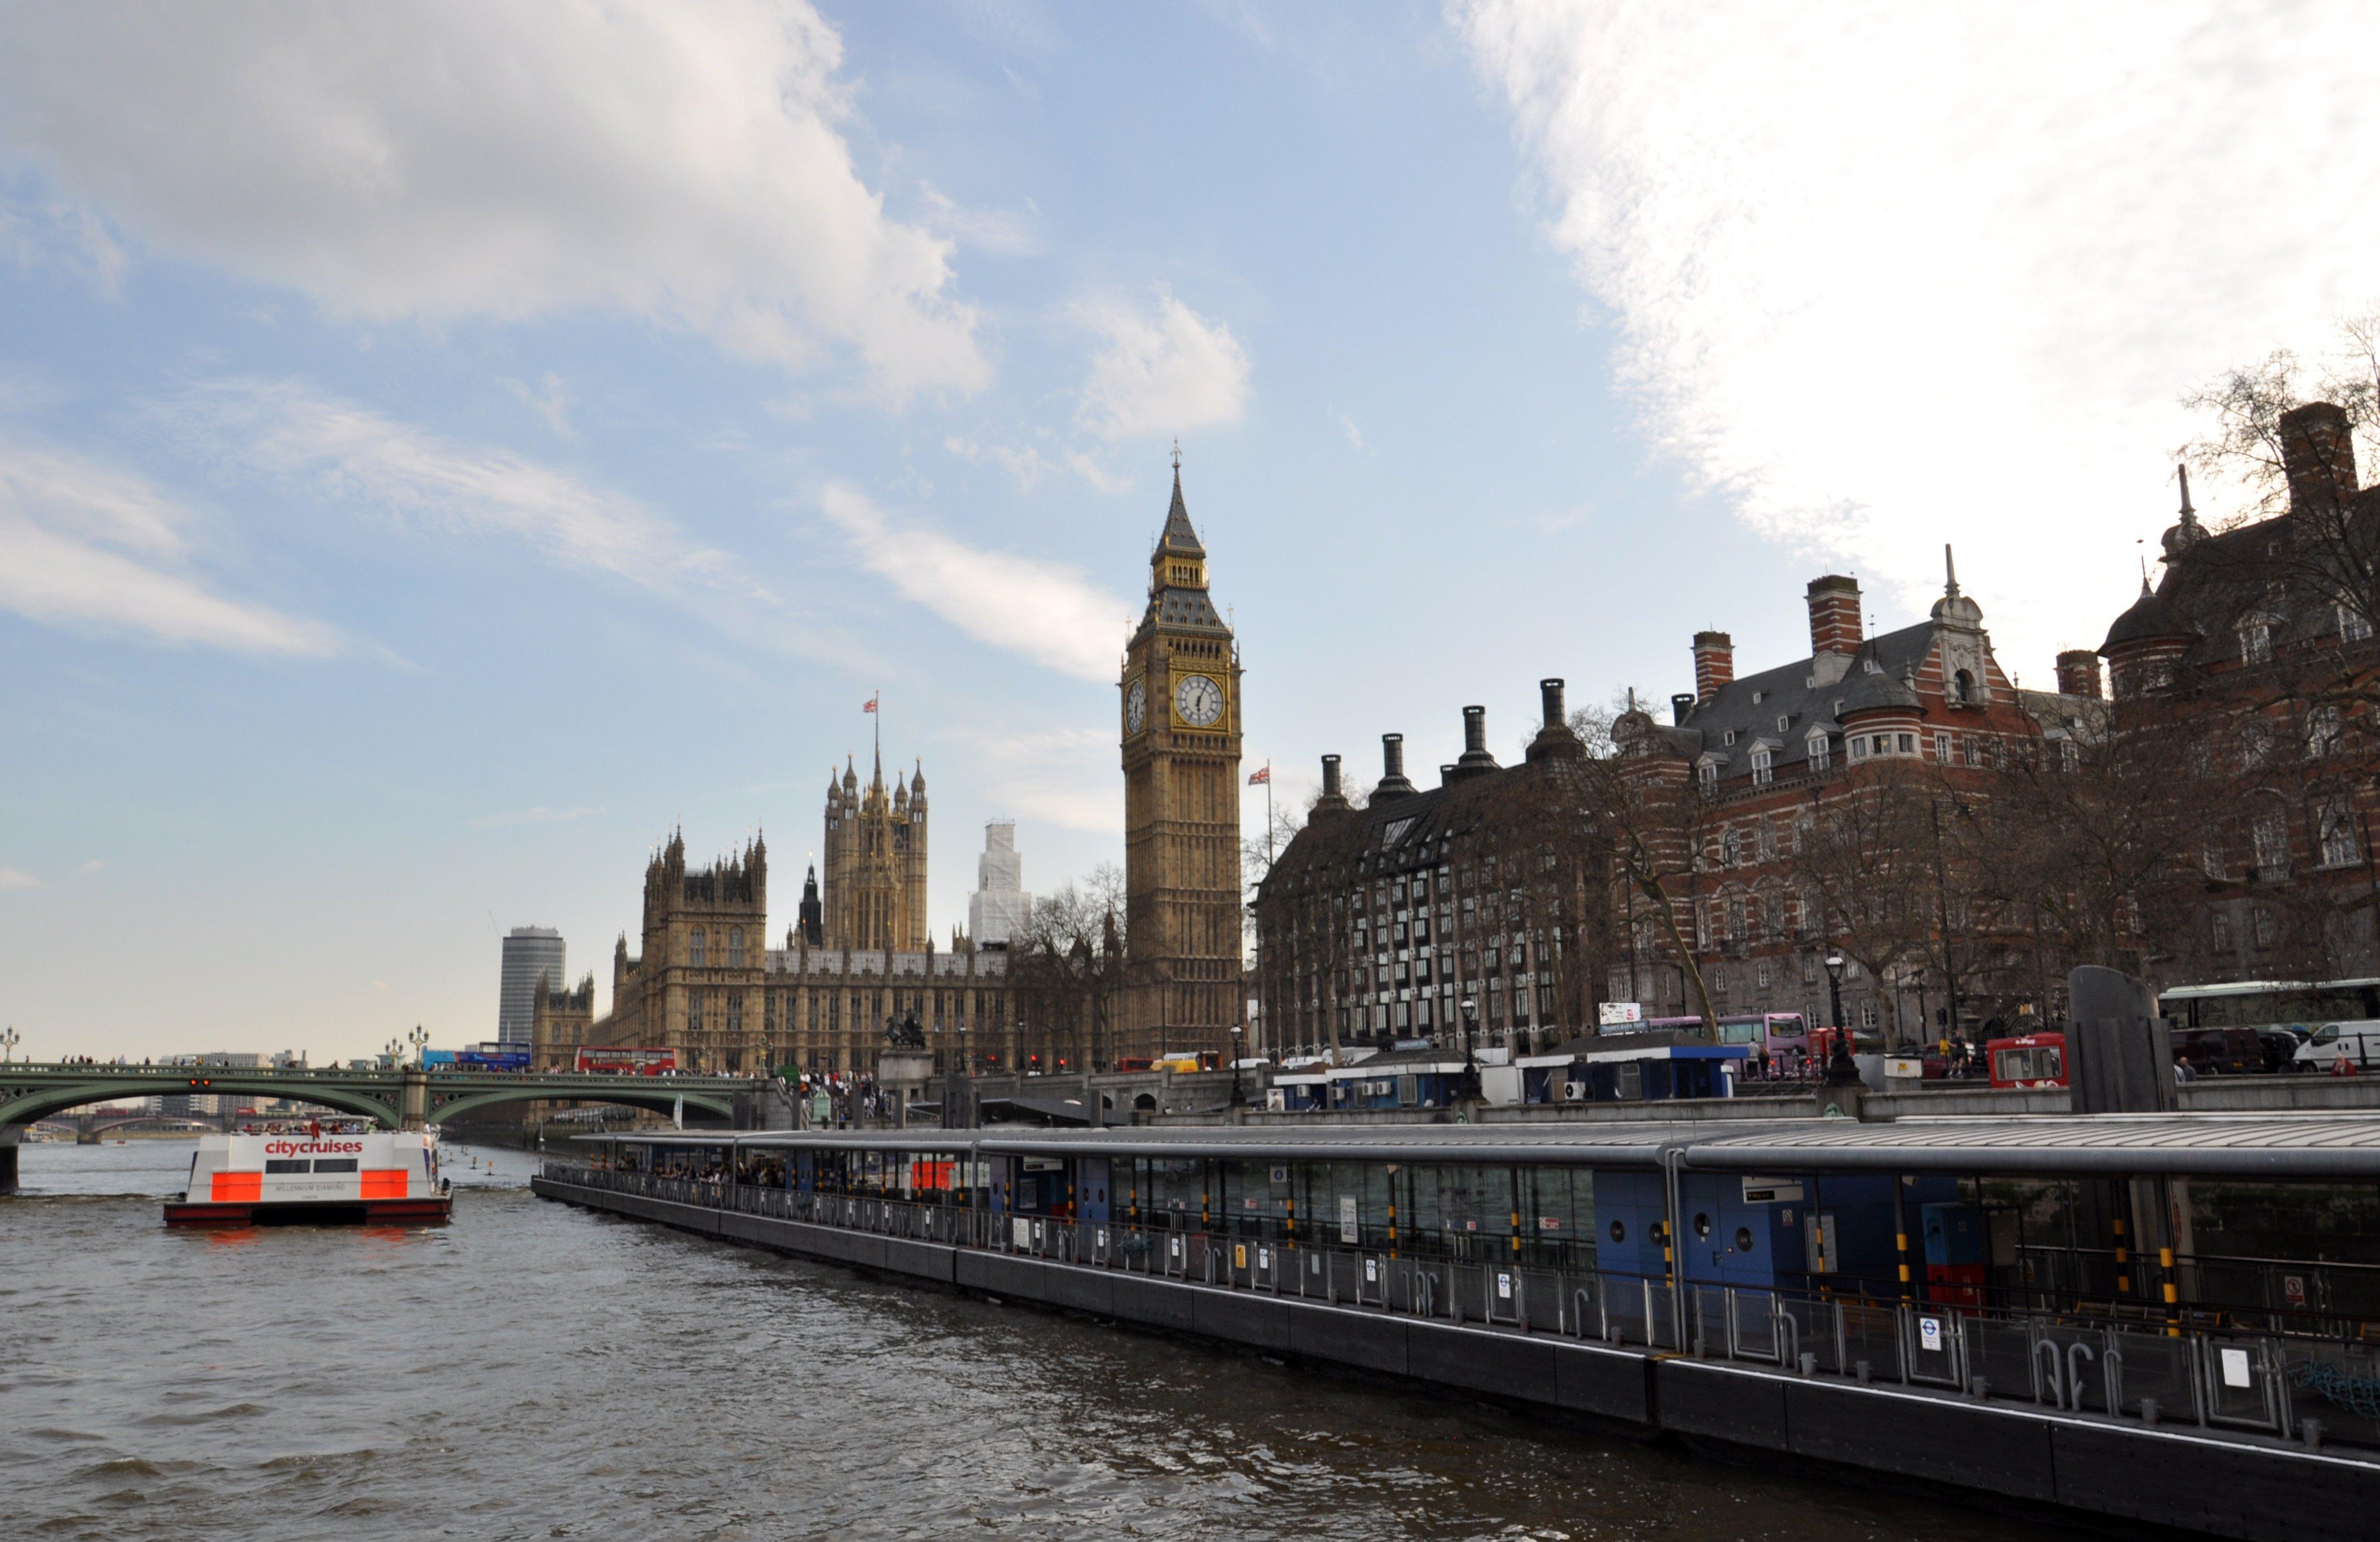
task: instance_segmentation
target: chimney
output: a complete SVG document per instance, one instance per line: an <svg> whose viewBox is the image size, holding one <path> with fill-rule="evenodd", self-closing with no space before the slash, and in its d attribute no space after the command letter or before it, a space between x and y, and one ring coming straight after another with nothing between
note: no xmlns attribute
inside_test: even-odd
<svg viewBox="0 0 2380 1542"><path fill-rule="evenodd" d="M1322 783L1320 794L1313 805L1313 815L1345 812L1352 807L1342 789L1341 756L1334 754L1321 756Z"/></svg>
<svg viewBox="0 0 2380 1542"><path fill-rule="evenodd" d="M1465 749L1449 771L1446 781L1453 781L1496 770L1498 762L1488 748L1485 721L1486 708L1480 704L1463 708Z"/></svg>
<svg viewBox="0 0 2380 1542"><path fill-rule="evenodd" d="M2291 512L2321 505L2337 506L2353 498L2359 487L2350 428L2344 410L2331 402L2309 403L2284 413L2279 421L2282 452Z"/></svg>
<svg viewBox="0 0 2380 1542"><path fill-rule="evenodd" d="M1714 630L1695 633L1693 640L1697 701L1708 701L1720 688L1732 680L1732 644L1730 635Z"/></svg>
<svg viewBox="0 0 2380 1542"><path fill-rule="evenodd" d="M1681 693L1671 695L1670 700L1674 725L1682 725L1695 705L1695 699L1693 696Z"/></svg>
<svg viewBox="0 0 2380 1542"><path fill-rule="evenodd" d="M2103 695L2098 656L2091 650L2072 650L2059 652L2056 658L2058 689L2061 694L2096 698Z"/></svg>
<svg viewBox="0 0 2380 1542"><path fill-rule="evenodd" d="M1564 680L1550 677L1540 680L1542 727L1546 729L1559 729L1568 725L1564 701Z"/></svg>
<svg viewBox="0 0 2380 1542"><path fill-rule="evenodd" d="M1402 737L1401 734L1392 733L1382 735L1383 764L1382 779L1373 791L1373 801L1377 803L1385 797L1394 797L1412 794L1416 790L1404 774L1402 756Z"/></svg>
<svg viewBox="0 0 2380 1542"><path fill-rule="evenodd" d="M1806 589L1813 655L1837 654L1848 657L1857 652L1863 641L1859 583L1850 577L1828 575L1812 581Z"/></svg>

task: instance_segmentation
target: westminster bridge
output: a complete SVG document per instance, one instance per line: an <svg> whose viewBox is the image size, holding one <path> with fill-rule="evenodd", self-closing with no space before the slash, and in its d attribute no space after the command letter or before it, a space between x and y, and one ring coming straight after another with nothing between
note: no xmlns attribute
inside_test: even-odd
<svg viewBox="0 0 2380 1542"><path fill-rule="evenodd" d="M95 1104L160 1097L249 1097L305 1103L362 1117L389 1129L454 1122L505 1103L531 1100L607 1103L665 1112L683 1111L746 1129L765 1123L759 1111L764 1083L753 1077L678 1075L642 1076L570 1072L426 1071L417 1068L347 1070L298 1068L18 1062L0 1065L0 1195L16 1191L18 1147L24 1129L40 1120Z"/></svg>

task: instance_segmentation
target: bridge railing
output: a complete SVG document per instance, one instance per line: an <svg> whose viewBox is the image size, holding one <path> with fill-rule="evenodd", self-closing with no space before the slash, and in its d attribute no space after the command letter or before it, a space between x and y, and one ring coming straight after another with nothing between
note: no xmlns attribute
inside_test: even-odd
<svg viewBox="0 0 2380 1542"><path fill-rule="evenodd" d="M1431 1257L1197 1227L999 1213L929 1199L795 1191L723 1180L613 1172L549 1161L544 1175L556 1182L811 1224L1175 1279L1190 1284L1305 1299L1331 1305L1773 1367L1793 1375L1906 1385L2131 1421L2380 1449L2380 1345L2350 1338L2329 1342L2220 1327L2160 1325L1864 1295L1690 1283L1674 1294L1668 1280L1611 1270Z"/></svg>

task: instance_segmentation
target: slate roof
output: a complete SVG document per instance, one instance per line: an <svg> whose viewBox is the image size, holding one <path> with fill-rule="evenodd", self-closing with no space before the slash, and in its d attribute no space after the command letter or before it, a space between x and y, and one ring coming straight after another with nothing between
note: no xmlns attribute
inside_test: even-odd
<svg viewBox="0 0 2380 1542"><path fill-rule="evenodd" d="M2168 531L2167 570L2154 590L2119 618L2101 651L2148 636L2186 636L2192 639L2183 659L2185 668L2239 662L2242 653L2241 625L2255 616L2272 624L2274 648L2338 636L2339 617L2333 593L2325 593L2309 568L2320 559L2321 544L2310 548L2297 540L2292 514L2285 514L2218 533L2192 535L2177 542ZM2380 544L2380 485L2358 492L2350 511L2353 538L2368 551ZM2151 625L2172 628L2156 632L2140 629Z"/></svg>
<svg viewBox="0 0 2380 1542"><path fill-rule="evenodd" d="M1840 714L1880 707L1915 708L1920 700L1906 682L1934 650L1938 627L1929 620L1869 638L1852 657L1847 674L1830 684L1815 685L1817 662L1814 656L1735 679L1688 712L1683 722L1660 732L1679 752L1699 760L1706 753L1720 759L1722 777L1749 773L1754 746L1765 742L1772 750L1774 774L1784 778L1807 764L1809 735L1815 727L1826 731L1832 758L1842 758Z"/></svg>
<svg viewBox="0 0 2380 1542"><path fill-rule="evenodd" d="M1226 625L1204 589L1172 586L1160 582L1153 588L1143 623L1143 630L1151 625L1226 631ZM1161 581L1167 557L1189 557L1203 561L1206 554L1188 516L1176 467L1170 511L1152 558L1153 568Z"/></svg>
<svg viewBox="0 0 2380 1542"><path fill-rule="evenodd" d="M2131 642L2162 637L2196 637L2199 629L2172 603L2151 589L2144 578L2140 598L2114 622L2098 651L2103 655Z"/></svg>

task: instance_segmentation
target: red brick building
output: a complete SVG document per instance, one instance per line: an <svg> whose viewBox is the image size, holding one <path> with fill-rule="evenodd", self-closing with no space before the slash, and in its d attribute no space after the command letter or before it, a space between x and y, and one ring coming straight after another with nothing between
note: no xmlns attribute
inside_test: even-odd
<svg viewBox="0 0 2380 1542"><path fill-rule="evenodd" d="M2254 978L2324 979L2380 975L2374 927L2375 782L2373 711L2380 653L2372 619L2380 592L2380 487L2360 487L2350 420L2338 406L2315 402L2282 415L2273 434L2285 499L2278 513L2215 533L2198 521L2183 480L2180 518L2163 534L2162 576L2113 624L2099 651L2110 665L2117 735L2154 732L2159 724L2188 723L2191 748L2174 778L2180 796L2194 785L2202 826L2187 882L2171 884L2143 920L2151 942L2145 968L2159 986Z"/></svg>
<svg viewBox="0 0 2380 1542"><path fill-rule="evenodd" d="M2093 655L2061 654L2058 692L2020 691L1996 657L1979 604L1961 592L1953 570L1925 622L1869 637L1856 580L1830 574L1808 584L1809 654L1739 675L1730 636L1713 631L1694 636L1694 693L1672 697L1670 724L1638 708L1614 723L1621 777L1631 790L1638 869L1618 879L1614 905L1624 956L1610 967L1609 998L1641 1002L1648 1015L1692 1015L1700 1010L1680 944L1718 1014L1801 1011L1814 1026L1831 1017L1826 955L1845 956L1841 990L1846 1022L1911 1041L1938 1037L1952 1016L1968 1028L2015 1012L2018 998L2040 994L2009 955L2023 942L2007 917L1974 914L1947 895L1929 855L1881 823L1861 837L1859 824L1894 804L1900 827L1958 815L2012 755L2055 755L2098 730L2104 712ZM1827 845L1858 837L1871 844L1871 855L1833 851L1840 882L1829 882Z"/></svg>

